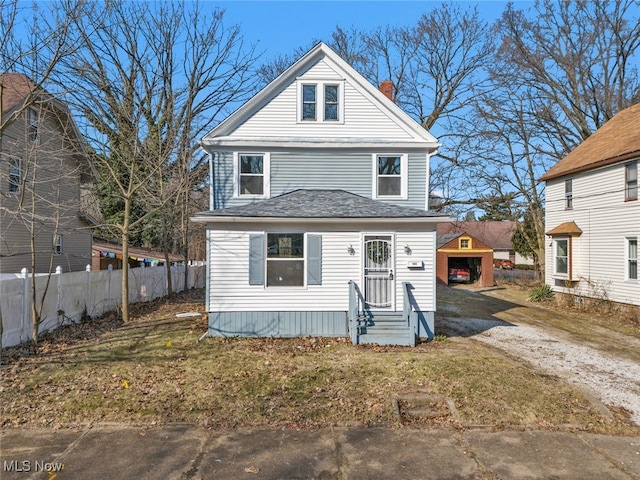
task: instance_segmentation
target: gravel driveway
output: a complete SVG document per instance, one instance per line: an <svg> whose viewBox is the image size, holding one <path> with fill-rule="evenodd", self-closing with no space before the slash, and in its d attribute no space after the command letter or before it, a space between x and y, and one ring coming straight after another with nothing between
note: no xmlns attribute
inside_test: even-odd
<svg viewBox="0 0 640 480"><path fill-rule="evenodd" d="M631 414L631 419L640 426L640 365L637 361L637 354L640 350L640 339L608 331L603 342L616 342L619 338L635 355L626 356L606 352L563 331L549 326L540 326L540 318L549 317L550 311L531 304L511 304L511 308L496 306L497 302L507 304L504 300L496 299L481 292L455 288L444 294L438 305L441 326L451 336L469 337L500 349L546 373L555 375L586 389L588 393L600 399L603 404L627 409ZM528 317L532 320L535 325L528 324Z"/></svg>

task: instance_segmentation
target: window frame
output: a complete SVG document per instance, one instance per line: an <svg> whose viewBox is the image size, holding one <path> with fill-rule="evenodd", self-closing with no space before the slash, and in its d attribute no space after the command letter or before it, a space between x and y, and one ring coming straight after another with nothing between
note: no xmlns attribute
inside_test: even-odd
<svg viewBox="0 0 640 480"><path fill-rule="evenodd" d="M234 198L270 198L270 152L257 152L241 151L239 152L234 152L234 190L233 194ZM241 188L243 175L250 175L259 176L256 174L243 174L241 170L241 161L243 156L261 156L263 163L262 173L261 175L263 179L263 193L261 194L242 193Z"/></svg>
<svg viewBox="0 0 640 480"><path fill-rule="evenodd" d="M459 249L463 249L468 250L466 249L471 249L471 240L468 238L461 238L460 241L459 245Z"/></svg>
<svg viewBox="0 0 640 480"><path fill-rule="evenodd" d="M27 108L27 125L28 137L30 144L36 141L38 134L38 115L37 111L33 108Z"/></svg>
<svg viewBox="0 0 640 480"><path fill-rule="evenodd" d="M639 280L638 275L638 237L632 236L625 238L625 280L635 282ZM632 256L631 247L632 243L635 243L635 256ZM632 276L632 268L635 274L636 275Z"/></svg>
<svg viewBox="0 0 640 480"><path fill-rule="evenodd" d="M625 201L634 201L638 200L638 161L636 160L625 164ZM630 174L632 171L635 178L630 178Z"/></svg>
<svg viewBox="0 0 640 480"><path fill-rule="evenodd" d="M569 178L564 180L564 186L565 210L573 210L573 179Z"/></svg>
<svg viewBox="0 0 640 480"><path fill-rule="evenodd" d="M10 158L8 164L9 168L8 179L8 193L13 194L19 194L21 189L22 179L22 162L20 159Z"/></svg>
<svg viewBox="0 0 640 480"><path fill-rule="evenodd" d="M63 235L61 234L54 234L53 237L53 254L57 256L62 255L63 253Z"/></svg>
<svg viewBox="0 0 640 480"><path fill-rule="evenodd" d="M300 121L305 122L316 122L318 118L318 85L314 83L303 83L301 87L301 104ZM306 87L313 87L314 91L314 98L312 102L305 100L305 95L304 95ZM314 106L313 113L313 117L305 117L305 106L309 104Z"/></svg>
<svg viewBox="0 0 640 480"><path fill-rule="evenodd" d="M388 153L390 154L372 154L372 164L373 168L372 175L372 199L399 199L404 200L408 199L408 154ZM378 160L382 157L400 157L400 195L381 195L379 192L379 180L380 176L379 171ZM386 178L392 175L385 175Z"/></svg>
<svg viewBox="0 0 640 480"><path fill-rule="evenodd" d="M336 83L323 83L323 121L328 122L339 122L341 118L340 109L341 102L340 101L340 85ZM336 90L336 98L335 102L329 102L327 99L327 87L334 87ZM327 118L327 107L331 105L335 105L336 114L336 118Z"/></svg>
<svg viewBox="0 0 640 480"><path fill-rule="evenodd" d="M567 236L560 237L553 237L553 267L554 277L558 277L568 279L570 279L571 275L571 237ZM566 258L566 272L558 271L558 258ZM561 242L566 242L566 256L558 256L558 247Z"/></svg>
<svg viewBox="0 0 640 480"><path fill-rule="evenodd" d="M300 79L297 83L297 123L312 124L344 124L344 90L345 81L340 79L336 80L332 80L314 79L311 78L307 79ZM304 104L310 102L305 102L304 97L304 88L307 86L314 86L316 95L315 98L315 118L304 118ZM337 87L337 95L336 102L330 102L336 104L336 109L337 119L326 118L326 108L328 104L326 98L326 87Z"/></svg>
<svg viewBox="0 0 640 480"><path fill-rule="evenodd" d="M264 273L264 288L271 289L279 289L306 288L308 280L307 275L308 246L307 234L305 232L293 231L272 231L270 232L265 232ZM283 263L286 262L296 262L302 264L301 274L302 280L302 284L290 285L270 285L269 264L278 263ZM269 256L269 252L270 236L288 236L300 235L302 238L302 257L277 257Z"/></svg>

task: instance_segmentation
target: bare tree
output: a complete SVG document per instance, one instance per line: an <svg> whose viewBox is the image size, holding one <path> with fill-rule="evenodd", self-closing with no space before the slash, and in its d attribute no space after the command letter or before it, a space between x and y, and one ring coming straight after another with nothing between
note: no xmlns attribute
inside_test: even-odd
<svg viewBox="0 0 640 480"><path fill-rule="evenodd" d="M509 5L493 29L500 44L488 73L492 88L477 99L473 119L478 131L466 144L469 164L477 191L491 192L495 195L505 191L515 192L521 213L526 213L531 226L524 231L532 250L544 262L544 189L537 179L556 162L621 109L639 100L640 85L636 66L640 41L640 21L632 16L632 7L638 3L631 0L580 2L555 2L543 0L536 3L532 11L526 12Z"/></svg>
<svg viewBox="0 0 640 480"><path fill-rule="evenodd" d="M60 143L70 133L71 121L64 106L60 104L44 89L60 61L72 52L77 44L74 36L73 21L80 12L78 2L64 1L55 9L46 4L20 2L16 0L0 0L0 220L3 232L3 240L0 250L4 265L18 265L13 259L25 262L31 275L32 340L37 343L42 311L41 305L47 293L54 260L53 242L55 238L80 228L77 215L78 204L61 185L68 185L69 178L80 174L78 166L72 159L77 151L76 132ZM44 287L38 289L35 278L36 272L48 274ZM16 244L11 242L9 237L22 239ZM40 136L36 135L34 128L40 128Z"/></svg>
<svg viewBox="0 0 640 480"><path fill-rule="evenodd" d="M87 13L77 21L78 31L84 32L83 47L65 63L64 83L72 86L69 95L75 108L87 119L86 132L96 153L95 158L103 179L110 186L107 195L120 206L121 212L109 221L121 237L123 258L122 317L129 320L128 295L128 253L131 233L153 217L160 220L162 242L167 246L170 232L174 227L172 213L183 215L195 172L199 172L198 159L193 156L195 139L253 90L249 70L255 59L253 49L245 47L238 27L226 27L223 22L224 12L216 9L208 13L197 3L174 2L144 3L115 1L106 3L89 3ZM180 241L186 246L186 228Z"/></svg>

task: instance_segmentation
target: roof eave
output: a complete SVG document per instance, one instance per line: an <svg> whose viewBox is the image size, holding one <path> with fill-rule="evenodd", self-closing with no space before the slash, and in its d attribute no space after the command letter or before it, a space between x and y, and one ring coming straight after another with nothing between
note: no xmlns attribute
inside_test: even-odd
<svg viewBox="0 0 640 480"><path fill-rule="evenodd" d="M402 217L261 217L239 216L217 216L208 214L192 216L190 220L196 223L213 224L228 224L247 223L266 224L270 223L291 224L324 224L328 223L337 224L362 224L376 222L407 224L424 223L434 224L443 222L452 221L451 217L446 216Z"/></svg>
<svg viewBox="0 0 640 480"><path fill-rule="evenodd" d="M562 177L597 169L603 167L638 158L640 158L640 150L637 150L625 153L617 156L604 159L585 165L566 170L562 170L555 174L552 169L540 177L538 181L546 181Z"/></svg>

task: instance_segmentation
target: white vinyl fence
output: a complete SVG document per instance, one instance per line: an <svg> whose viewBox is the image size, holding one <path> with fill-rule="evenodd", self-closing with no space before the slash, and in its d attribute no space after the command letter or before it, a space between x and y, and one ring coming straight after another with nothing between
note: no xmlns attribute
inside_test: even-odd
<svg viewBox="0 0 640 480"><path fill-rule="evenodd" d="M121 304L121 288L122 270L108 270L92 271L87 265L87 271L64 273L59 272L52 274L46 296L42 298L48 275L36 276L37 302L44 301L40 333L52 330L61 325L80 321L85 313L93 319L109 311L117 309ZM12 346L31 339L31 321L32 277L24 270L17 278L0 280L0 310L2 321L2 347ZM136 268L129 270L129 303L150 301L167 295L167 266ZM205 288L205 267L201 265L171 266L173 292L185 291L184 269L188 267L188 278L186 288Z"/></svg>

